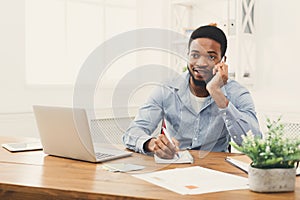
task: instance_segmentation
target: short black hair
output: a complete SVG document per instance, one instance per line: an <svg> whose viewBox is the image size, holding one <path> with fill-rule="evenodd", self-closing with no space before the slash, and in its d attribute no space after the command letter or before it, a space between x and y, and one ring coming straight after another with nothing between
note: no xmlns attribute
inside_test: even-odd
<svg viewBox="0 0 300 200"><path fill-rule="evenodd" d="M205 25L207 26L202 26L193 31L190 37L188 45L188 48L190 48L191 42L196 39L199 38L208 38L214 40L220 44L221 46L221 56L222 58L225 54L227 47L227 39L225 33L219 28L215 26L209 25Z"/></svg>

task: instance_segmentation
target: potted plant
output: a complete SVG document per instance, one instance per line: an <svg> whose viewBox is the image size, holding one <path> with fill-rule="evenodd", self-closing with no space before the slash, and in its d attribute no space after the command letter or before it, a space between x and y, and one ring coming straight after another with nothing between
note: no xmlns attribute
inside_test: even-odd
<svg viewBox="0 0 300 200"><path fill-rule="evenodd" d="M273 192L294 191L295 187L296 169L298 166L300 158L300 140L291 140L284 137L284 127L280 120L280 116L277 120L273 121L267 118L267 131L263 138L255 137L250 130L243 138L242 146L237 145L236 143L230 142L233 147L245 154L252 160L252 162L249 167L248 173L249 185L250 190L258 192Z"/></svg>

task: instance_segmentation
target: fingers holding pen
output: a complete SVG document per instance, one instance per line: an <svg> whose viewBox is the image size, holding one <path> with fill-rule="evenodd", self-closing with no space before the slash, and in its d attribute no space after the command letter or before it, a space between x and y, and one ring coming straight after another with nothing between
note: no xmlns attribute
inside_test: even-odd
<svg viewBox="0 0 300 200"><path fill-rule="evenodd" d="M179 142L174 138L173 139L174 144L173 145L171 141L167 140L169 139L164 135L162 134L161 136L160 134L155 142L155 146L154 151L156 155L162 158L172 159L177 152L178 150L178 146Z"/></svg>

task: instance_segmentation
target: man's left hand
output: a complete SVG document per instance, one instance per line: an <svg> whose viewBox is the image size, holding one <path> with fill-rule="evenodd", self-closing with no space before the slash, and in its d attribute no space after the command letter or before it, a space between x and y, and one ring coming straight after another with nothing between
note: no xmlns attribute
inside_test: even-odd
<svg viewBox="0 0 300 200"><path fill-rule="evenodd" d="M208 82L206 88L207 90L215 101L215 102L219 108L225 108L228 106L229 102L227 98L224 95L221 89L221 87L225 85L227 83L228 77L228 66L224 61L215 65L215 67L213 70L214 77Z"/></svg>
<svg viewBox="0 0 300 200"><path fill-rule="evenodd" d="M227 83L228 77L228 66L225 62L221 62L217 64L216 64L214 68L213 69L213 73L214 77L208 82L207 87L208 91L212 89L216 89L220 88Z"/></svg>

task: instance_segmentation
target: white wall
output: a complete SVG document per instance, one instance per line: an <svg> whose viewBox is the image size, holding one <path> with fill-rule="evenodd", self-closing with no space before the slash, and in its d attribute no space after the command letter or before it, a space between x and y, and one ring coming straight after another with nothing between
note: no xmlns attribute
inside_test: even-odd
<svg viewBox="0 0 300 200"><path fill-rule="evenodd" d="M73 86L30 86L26 84L25 55L25 0L1 0L0 5L0 80L1 101L0 108L0 135L6 135L29 136L38 137L36 125L32 111L32 104L38 104L71 106L73 98ZM138 8L137 15L139 16L137 21L138 27L149 27L164 28L168 27L168 11L169 1L164 1L156 0L152 1L144 0L138 0ZM145 57L145 53L141 55L142 61L138 64L146 64L153 60L157 63L165 63L165 58L156 52L146 53L148 58ZM106 87L102 92L106 93L99 99L98 105L104 108L110 107L111 102L112 88ZM139 95L143 98L136 98L135 104L138 104L146 99L146 95ZM132 113L136 112L136 107L133 111L129 111ZM105 95L106 99L102 98Z"/></svg>
<svg viewBox="0 0 300 200"><path fill-rule="evenodd" d="M289 0L287 3L281 0L258 0L256 13L257 19L257 61L254 84L251 89L258 112L261 117L265 115L276 115L280 113L294 121L299 122L300 107L298 103L300 99L300 94L298 89L300 69L299 65L297 61L300 43L300 27L297 22L300 17L298 10L300 3L296 0ZM0 135L12 135L37 136L37 132L35 123L31 108L32 104L72 105L72 87L60 87L50 88L28 87L25 83L25 0L0 0L0 89L1 93L0 116ZM138 0L138 27L153 27L170 28L171 21L170 16L170 5L168 0L161 1L161 0L150 1L146 0ZM150 52L143 54L139 64L146 64L154 61L157 63L166 63L165 57L157 52ZM201 24L205 22L197 23L196 18L201 18L201 13L196 13L197 17L193 19L193 25ZM140 95L136 103L137 105L147 97ZM111 94L110 88L107 88L107 97L111 98ZM205 8L207 12L214 9L213 5ZM215 0L219 4L223 4L221 0ZM109 99L108 101L104 101L105 105L110 103ZM209 20L214 22L214 15Z"/></svg>
<svg viewBox="0 0 300 200"><path fill-rule="evenodd" d="M0 25L1 29L0 34L0 53L1 57L0 62L0 86L1 90L0 119L0 135L14 135L23 131L29 133L24 128L28 123L28 118L27 118L29 110L25 108L28 103L27 99L28 95L25 90L24 79L25 70L24 66L25 62L25 24L24 17L25 7L24 1L18 0L13 0L9 1L0 1ZM29 128L30 132L35 130L33 128Z"/></svg>
<svg viewBox="0 0 300 200"><path fill-rule="evenodd" d="M300 100L300 92L299 88L300 82L299 76L300 72L300 66L298 62L300 41L300 26L299 24L300 14L298 10L300 3L298 0L283 1L279 0L258 0L257 3L257 42L257 50L256 79L254 84L253 95L256 104L257 110L261 117L282 115L288 121L299 123L300 121L300 108L299 104Z"/></svg>
<svg viewBox="0 0 300 200"><path fill-rule="evenodd" d="M256 0L255 21L256 33L255 31L256 55L251 58L255 60L255 68L253 85L244 85L249 88L254 99L259 119L261 122L262 129L264 129L265 118L269 117L273 118L282 115L284 121L300 123L300 107L297 102L300 102L300 91L298 88L300 84L299 73L300 75L300 67L297 60L299 55L300 37L300 26L298 20L300 16L298 9L300 6L300 1L296 0L283 1L281 0ZM235 19L235 14L232 10L238 5L235 0L225 1L216 0L212 1L197 1L193 8L193 14L192 23L194 27L212 22L216 22L220 28L227 19ZM235 69L240 66L233 66L238 64L233 57L238 56L240 52L235 51L235 37L228 36L228 61L229 67ZM228 11L228 4L230 9Z"/></svg>
<svg viewBox="0 0 300 200"><path fill-rule="evenodd" d="M12 0L14 1L0 1L0 25L1 29L0 46L0 53L1 57L0 62L0 73L1 97L1 101L0 110L3 112L8 112L15 111L20 109L20 99L24 94L24 79L23 75L25 71L24 70L25 56L24 52L25 48L25 33L24 10L24 1Z"/></svg>
<svg viewBox="0 0 300 200"><path fill-rule="evenodd" d="M1 57L0 62L0 87L1 93L0 116L0 135L14 135L37 136L37 132L31 106L34 104L46 104L50 102L53 104L66 105L72 103L72 88L61 87L44 89L37 87L27 87L25 80L25 0L4 0L0 2L0 53Z"/></svg>

